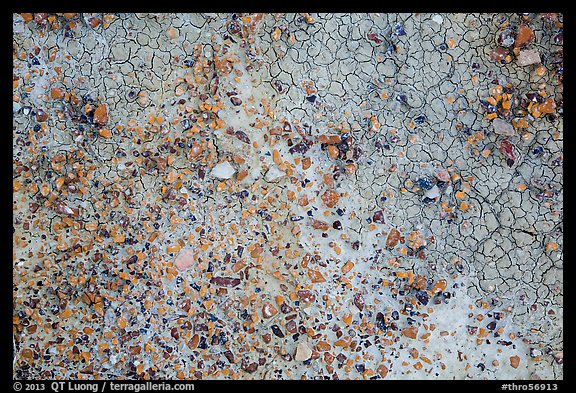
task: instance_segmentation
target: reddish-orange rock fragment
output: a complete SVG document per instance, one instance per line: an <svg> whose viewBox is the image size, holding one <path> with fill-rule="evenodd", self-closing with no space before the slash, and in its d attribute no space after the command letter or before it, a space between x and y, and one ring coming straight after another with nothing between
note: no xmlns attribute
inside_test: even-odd
<svg viewBox="0 0 576 393"><path fill-rule="evenodd" d="M51 92L51 98L54 99L59 99L63 97L64 95L61 89L59 88L52 88L50 94Z"/></svg>
<svg viewBox="0 0 576 393"><path fill-rule="evenodd" d="M330 229L329 228L329 224L323 221L318 220L314 219L310 219L311 224L314 229L324 230L323 231Z"/></svg>
<svg viewBox="0 0 576 393"><path fill-rule="evenodd" d="M309 268L308 273L309 277L313 283L324 282L326 281L324 277L318 270L310 269Z"/></svg>
<svg viewBox="0 0 576 393"><path fill-rule="evenodd" d="M386 377L388 373L388 369L387 366L383 365L378 366L377 371L381 378L385 378Z"/></svg>
<svg viewBox="0 0 576 393"><path fill-rule="evenodd" d="M534 34L531 28L526 25L521 25L518 31L518 33L516 37L515 46L518 47L530 42L534 39Z"/></svg>
<svg viewBox="0 0 576 393"><path fill-rule="evenodd" d="M338 203L340 195L335 191L331 190L327 190L321 197L322 200L327 207L331 208L335 206Z"/></svg>
<svg viewBox="0 0 576 393"><path fill-rule="evenodd" d="M315 349L319 352L323 352L328 351L331 349L331 345L325 341L319 341L315 347Z"/></svg>
<svg viewBox="0 0 576 393"><path fill-rule="evenodd" d="M101 125L105 125L108 121L108 117L107 108L105 104L102 104L95 110L93 119L95 123Z"/></svg>
<svg viewBox="0 0 576 393"><path fill-rule="evenodd" d="M549 114L554 113L556 106L555 102L553 98L548 98L546 101L539 106L539 109L542 114Z"/></svg>
<svg viewBox="0 0 576 393"><path fill-rule="evenodd" d="M330 145L340 143L341 141L342 140L340 135L321 135L318 140L321 144L326 143Z"/></svg>
<svg viewBox="0 0 576 393"><path fill-rule="evenodd" d="M432 289L433 294L434 293L441 292L445 290L447 285L446 280L442 279L439 279L434 285Z"/></svg>
<svg viewBox="0 0 576 393"><path fill-rule="evenodd" d="M517 368L519 365L520 361L520 357L516 355L510 357L510 364L513 368Z"/></svg>
<svg viewBox="0 0 576 393"><path fill-rule="evenodd" d="M400 233L397 229L393 228L392 228L389 233L386 240L386 244L389 248L393 248L394 247L398 244L400 237Z"/></svg>
<svg viewBox="0 0 576 393"><path fill-rule="evenodd" d="M332 145L328 145L326 148L327 151L329 156L331 159L335 159L338 158L339 154L339 150L336 146Z"/></svg>
<svg viewBox="0 0 576 393"><path fill-rule="evenodd" d="M33 20L34 17L32 13L22 13L20 14L26 23L27 23Z"/></svg>
<svg viewBox="0 0 576 393"><path fill-rule="evenodd" d="M263 305L262 309L262 313L264 318L270 318L278 314L278 309L270 302L265 302Z"/></svg>
<svg viewBox="0 0 576 393"><path fill-rule="evenodd" d="M418 328L415 326L411 326L403 329L402 334L407 337L415 340L418 332Z"/></svg>
<svg viewBox="0 0 576 393"><path fill-rule="evenodd" d="M311 303L315 301L316 297L311 291L307 290L300 290L296 292L298 296L303 302L307 303Z"/></svg>

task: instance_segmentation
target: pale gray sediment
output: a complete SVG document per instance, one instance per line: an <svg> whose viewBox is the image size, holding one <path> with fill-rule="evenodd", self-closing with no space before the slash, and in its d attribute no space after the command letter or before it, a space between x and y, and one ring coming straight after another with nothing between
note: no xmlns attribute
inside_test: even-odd
<svg viewBox="0 0 576 393"><path fill-rule="evenodd" d="M137 378L170 379L563 379L563 201L562 14L378 14L14 14L14 137L14 377L20 379ZM514 51L512 40L524 42Z"/></svg>

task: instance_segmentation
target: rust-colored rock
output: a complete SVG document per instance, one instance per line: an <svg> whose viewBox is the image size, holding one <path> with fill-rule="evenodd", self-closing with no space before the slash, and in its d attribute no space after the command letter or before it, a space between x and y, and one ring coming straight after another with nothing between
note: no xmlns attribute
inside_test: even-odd
<svg viewBox="0 0 576 393"><path fill-rule="evenodd" d="M45 122L49 117L48 113L42 109L37 109L36 112L36 120L39 122Z"/></svg>
<svg viewBox="0 0 576 393"><path fill-rule="evenodd" d="M510 365L514 368L518 368L520 361L520 357L516 355L515 356L511 356L509 360L510 360Z"/></svg>
<svg viewBox="0 0 576 393"><path fill-rule="evenodd" d="M349 346L352 340L353 339L349 336L345 336L340 339L334 342L334 346L340 347L344 347L344 348Z"/></svg>
<svg viewBox="0 0 576 393"><path fill-rule="evenodd" d="M315 349L319 352L323 352L328 351L331 349L331 345L325 341L319 341L315 347Z"/></svg>
<svg viewBox="0 0 576 393"><path fill-rule="evenodd" d="M139 355L141 351L141 346L139 345L129 346L129 351L128 351L130 355L135 356L135 355Z"/></svg>
<svg viewBox="0 0 576 393"><path fill-rule="evenodd" d="M327 190L321 197L321 198L323 202L327 207L332 208L338 203L340 196L336 191L331 190Z"/></svg>
<svg viewBox="0 0 576 393"><path fill-rule="evenodd" d="M20 14L26 23L27 23L33 20L34 19L34 15L31 13L22 13Z"/></svg>
<svg viewBox="0 0 576 393"><path fill-rule="evenodd" d="M270 302L265 302L262 307L262 313L264 318L270 318L278 314L278 309Z"/></svg>
<svg viewBox="0 0 576 393"><path fill-rule="evenodd" d="M391 248L395 247L398 243L400 239L400 233L396 228L392 228L389 233L387 237L386 242L387 247Z"/></svg>
<svg viewBox="0 0 576 393"><path fill-rule="evenodd" d="M232 64L226 59L219 59L217 58L214 63L216 68L221 74L226 75L232 71Z"/></svg>
<svg viewBox="0 0 576 393"><path fill-rule="evenodd" d="M326 281L324 277L318 270L310 269L308 271L308 275L312 282L315 283L324 282Z"/></svg>
<svg viewBox="0 0 576 393"><path fill-rule="evenodd" d="M245 371L249 373L252 373L256 371L259 365L255 362L253 362L249 364L244 359L241 364L241 368Z"/></svg>
<svg viewBox="0 0 576 393"><path fill-rule="evenodd" d="M432 289L433 294L434 293L441 292L445 290L447 285L446 280L442 279L439 279L434 285Z"/></svg>
<svg viewBox="0 0 576 393"><path fill-rule="evenodd" d="M546 101L539 106L539 109L542 114L550 114L555 112L556 106L555 102L553 98L548 98Z"/></svg>
<svg viewBox="0 0 576 393"><path fill-rule="evenodd" d="M381 378L385 378L386 377L388 373L388 369L387 366L383 365L378 366L377 371Z"/></svg>
<svg viewBox="0 0 576 393"><path fill-rule="evenodd" d="M311 226L315 229L316 229L324 231L328 230L330 226L329 224L323 221L318 220L314 219L310 219Z"/></svg>
<svg viewBox="0 0 576 393"><path fill-rule="evenodd" d="M342 140L340 135L321 135L318 140L321 144L325 143L331 145L340 143Z"/></svg>
<svg viewBox="0 0 576 393"><path fill-rule="evenodd" d="M413 339L416 339L418 331L418 328L415 326L410 326L403 329L402 334L403 335L406 337Z"/></svg>
<svg viewBox="0 0 576 393"><path fill-rule="evenodd" d="M339 150L336 146L332 145L328 145L326 149L328 153L328 155L331 159L335 159L338 158L339 154Z"/></svg>
<svg viewBox="0 0 576 393"><path fill-rule="evenodd" d="M64 94L60 88L51 88L50 94L52 99L59 99L63 97L64 95Z"/></svg>
<svg viewBox="0 0 576 393"><path fill-rule="evenodd" d="M196 349L199 343L199 341L200 339L198 334L194 334L190 340L188 342L188 347L192 350Z"/></svg>
<svg viewBox="0 0 576 393"><path fill-rule="evenodd" d="M98 106L94 112L94 118L93 116L94 123L98 124L99 125L103 125L107 124L108 120L108 116L107 107L105 104L101 104L103 105Z"/></svg>
<svg viewBox="0 0 576 393"><path fill-rule="evenodd" d="M202 146L196 142L195 141L189 151L188 156L189 161L196 161L204 150Z"/></svg>
<svg viewBox="0 0 576 393"><path fill-rule="evenodd" d="M490 55L491 60L498 62L505 60L508 55L509 55L509 51L507 49L500 47L498 47L493 50Z"/></svg>
<svg viewBox="0 0 576 393"><path fill-rule="evenodd" d="M88 22L92 28L96 28L98 26L102 23L102 19L98 17L90 17L88 21Z"/></svg>
<svg viewBox="0 0 576 393"><path fill-rule="evenodd" d="M298 296L303 302L307 303L311 303L315 301L316 297L311 291L307 290L300 290L296 292Z"/></svg>
<svg viewBox="0 0 576 393"><path fill-rule="evenodd" d="M521 25L519 28L517 36L516 35L515 47L519 47L528 43L534 40L534 34L531 28L526 25Z"/></svg>

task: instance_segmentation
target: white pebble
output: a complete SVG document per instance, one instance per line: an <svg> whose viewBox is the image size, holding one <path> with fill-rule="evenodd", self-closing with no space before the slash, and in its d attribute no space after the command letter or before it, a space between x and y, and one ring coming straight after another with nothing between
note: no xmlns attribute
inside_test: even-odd
<svg viewBox="0 0 576 393"><path fill-rule="evenodd" d="M236 171L228 161L225 161L225 162L218 164L214 166L211 172L211 176L214 177L222 179L229 179L233 176Z"/></svg>
<svg viewBox="0 0 576 393"><path fill-rule="evenodd" d="M312 350L308 347L306 343L302 342L300 343L299 343L296 349L295 360L298 361L304 361L308 360L311 356L312 354Z"/></svg>
<svg viewBox="0 0 576 393"><path fill-rule="evenodd" d="M432 18L432 22L433 21L440 25L443 23L443 18L439 14L435 14Z"/></svg>
<svg viewBox="0 0 576 393"><path fill-rule="evenodd" d="M425 198L434 199L438 198L440 194L439 189L435 184L431 189L427 190L425 194L424 195Z"/></svg>

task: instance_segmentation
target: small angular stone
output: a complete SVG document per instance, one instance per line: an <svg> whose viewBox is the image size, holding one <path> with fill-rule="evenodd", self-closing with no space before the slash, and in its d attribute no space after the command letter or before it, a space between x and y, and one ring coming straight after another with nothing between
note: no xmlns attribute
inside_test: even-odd
<svg viewBox="0 0 576 393"><path fill-rule="evenodd" d="M384 224L385 222L384 218L384 214L382 210L375 212L372 218L372 221L380 224Z"/></svg>
<svg viewBox="0 0 576 393"><path fill-rule="evenodd" d="M497 47L499 48L496 48L491 52L490 57L493 61L499 62L505 59L509 52L507 49L501 47Z"/></svg>
<svg viewBox="0 0 576 393"><path fill-rule="evenodd" d="M392 228L389 233L386 240L386 245L390 248L391 248L395 247L398 243L400 239L400 233L396 228Z"/></svg>
<svg viewBox="0 0 576 393"><path fill-rule="evenodd" d="M508 29L503 31L498 35L498 44L503 47L511 47L515 42L515 38L511 30Z"/></svg>
<svg viewBox="0 0 576 393"><path fill-rule="evenodd" d="M418 330L418 328L414 326L403 328L402 335L412 339L416 339Z"/></svg>
<svg viewBox="0 0 576 393"><path fill-rule="evenodd" d="M262 313L264 318L270 318L278 314L278 310L273 304L269 302L265 302L263 305L262 309Z"/></svg>
<svg viewBox="0 0 576 393"><path fill-rule="evenodd" d="M438 198L440 195L439 189L435 184L431 189L427 190L425 194L424 195L425 198L434 199Z"/></svg>
<svg viewBox="0 0 576 393"><path fill-rule="evenodd" d="M443 19L441 15L437 14L436 14L430 19L439 25L441 25L443 23Z"/></svg>
<svg viewBox="0 0 576 393"><path fill-rule="evenodd" d="M94 112L94 116L93 117L94 123L98 124L99 125L105 125L108 121L108 116L107 109L106 105L102 104L102 105L98 106Z"/></svg>
<svg viewBox="0 0 576 393"><path fill-rule="evenodd" d="M225 277L211 277L210 282L222 287L234 287L240 284L241 280L237 278Z"/></svg>
<svg viewBox="0 0 576 393"><path fill-rule="evenodd" d="M365 301L362 295L363 294L357 293L354 297L354 305L361 311L363 310L365 303Z"/></svg>
<svg viewBox="0 0 576 393"><path fill-rule="evenodd" d="M316 297L313 293L308 290L300 290L296 292L298 296L303 302L307 303L311 303L315 301Z"/></svg>
<svg viewBox="0 0 576 393"><path fill-rule="evenodd" d="M44 122L48 119L49 115L48 116L47 112L42 109L37 109L36 112L36 120L39 122Z"/></svg>
<svg viewBox="0 0 576 393"><path fill-rule="evenodd" d="M447 183L450 182L450 176L447 171L446 171L442 169L436 169L434 172L435 177L440 181Z"/></svg>
<svg viewBox="0 0 576 393"><path fill-rule="evenodd" d="M305 361L309 359L312 355L312 350L308 347L306 343L300 342L302 343L299 343L296 349L295 360L298 361Z"/></svg>
<svg viewBox="0 0 576 393"><path fill-rule="evenodd" d="M175 260L174 265L181 271L186 269L193 265L194 263L193 253L192 252L188 250L184 250L179 253Z"/></svg>
<svg viewBox="0 0 576 393"><path fill-rule="evenodd" d="M431 189L433 186L434 185L433 180L426 176L423 177L417 180L417 182L418 186L422 189L427 190Z"/></svg>
<svg viewBox="0 0 576 393"><path fill-rule="evenodd" d="M515 133L515 131L512 125L504 120L499 118L495 118L492 123L492 124L494 128L494 132L501 135L509 136L513 136Z"/></svg>
<svg viewBox="0 0 576 393"><path fill-rule="evenodd" d="M541 62L540 56L537 50L533 49L529 49L531 50L522 50L518 56L517 61L519 66L525 66L535 64L537 64Z"/></svg>
<svg viewBox="0 0 576 393"><path fill-rule="evenodd" d="M322 200L327 207L332 208L338 203L340 197L338 193L332 190L327 190L321 197Z"/></svg>
<svg viewBox="0 0 576 393"><path fill-rule="evenodd" d="M518 368L520 361L520 357L516 355L510 357L510 365L514 368Z"/></svg>
<svg viewBox="0 0 576 393"><path fill-rule="evenodd" d="M501 142L499 150L503 153L508 160L516 161L516 158L513 151L513 146L507 139L503 139Z"/></svg>
<svg viewBox="0 0 576 393"><path fill-rule="evenodd" d="M314 229L318 229L324 231L328 230L330 226L329 225L329 224L323 221L311 218L309 221L311 225Z"/></svg>
<svg viewBox="0 0 576 393"><path fill-rule="evenodd" d="M534 40L534 34L531 28L526 25L521 25L519 28L518 33L515 40L515 47L519 47Z"/></svg>
<svg viewBox="0 0 576 393"><path fill-rule="evenodd" d="M212 177L215 177L221 179L229 179L233 176L236 171L228 161L223 162L213 167L211 174Z"/></svg>
<svg viewBox="0 0 576 393"><path fill-rule="evenodd" d="M545 102L540 105L539 108L540 112L544 114L550 114L555 112L556 104L553 98L548 98Z"/></svg>

